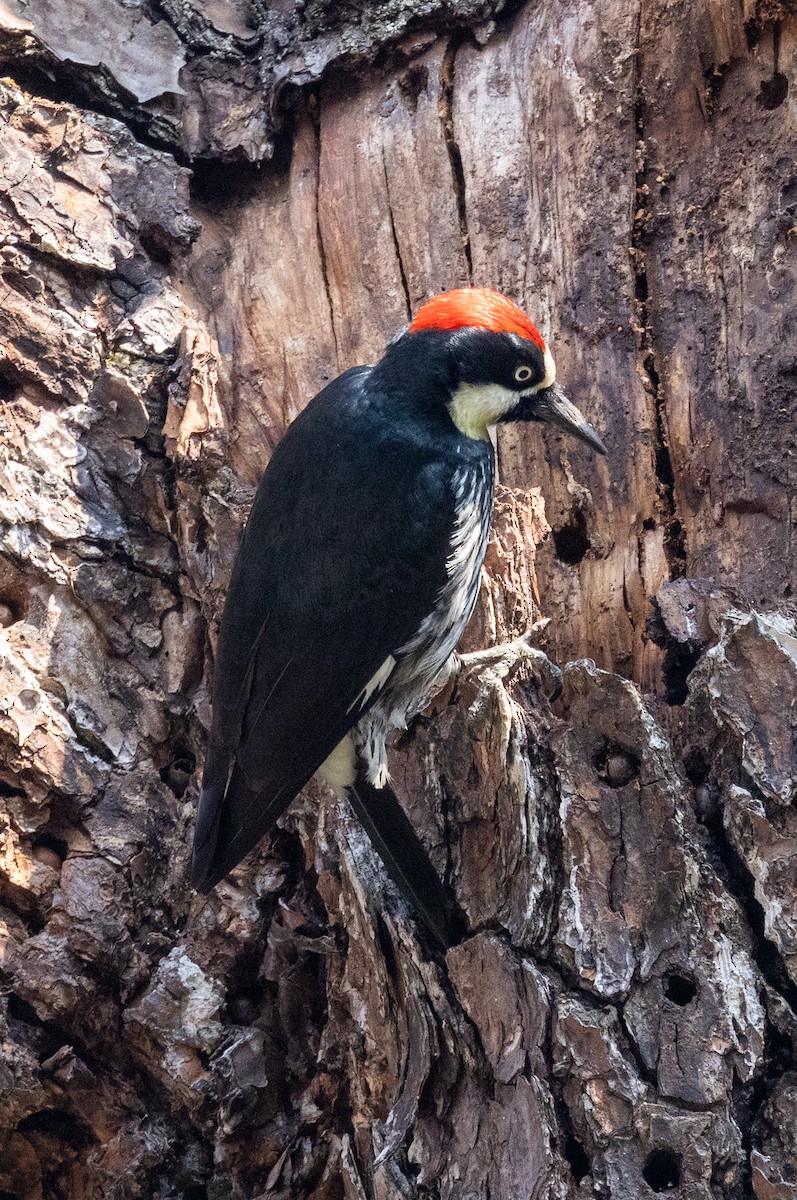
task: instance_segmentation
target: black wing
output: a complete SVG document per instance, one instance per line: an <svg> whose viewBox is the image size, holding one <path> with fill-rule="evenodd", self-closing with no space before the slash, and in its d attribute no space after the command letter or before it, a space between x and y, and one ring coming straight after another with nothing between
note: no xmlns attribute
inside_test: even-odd
<svg viewBox="0 0 797 1200"><path fill-rule="evenodd" d="M275 452L260 485L235 564L220 631L214 688L213 723L199 805L192 868L193 883L207 891L254 846L366 709L357 700L385 659L411 638L433 606L444 583L456 508L451 486L452 467L438 445L404 422L400 427L375 410L367 388L369 368L354 368L328 386L293 423Z"/></svg>

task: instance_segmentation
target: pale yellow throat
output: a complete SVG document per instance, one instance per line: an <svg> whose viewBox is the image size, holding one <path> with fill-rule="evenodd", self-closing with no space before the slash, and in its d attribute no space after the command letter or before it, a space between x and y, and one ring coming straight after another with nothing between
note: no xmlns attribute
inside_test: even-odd
<svg viewBox="0 0 797 1200"><path fill-rule="evenodd" d="M496 383L482 384L460 383L449 404L449 412L457 428L468 437L480 440L489 440L488 428L495 424L517 404L521 397L521 393ZM524 394L529 395L551 386L556 379L556 368L550 350L546 347L544 354L545 375L539 383Z"/></svg>
<svg viewBox="0 0 797 1200"><path fill-rule="evenodd" d="M488 428L495 423L518 402L518 394L498 384L473 384L461 383L455 392L449 405L449 412L456 426L463 434L474 439L488 440Z"/></svg>

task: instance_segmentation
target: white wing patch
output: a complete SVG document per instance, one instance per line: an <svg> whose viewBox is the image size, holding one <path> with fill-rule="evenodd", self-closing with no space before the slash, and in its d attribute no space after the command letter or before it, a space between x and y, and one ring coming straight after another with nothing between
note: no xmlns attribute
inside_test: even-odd
<svg viewBox="0 0 797 1200"><path fill-rule="evenodd" d="M474 573L474 567L478 560L484 536L484 528L480 503L471 500L461 508L457 521L446 566L448 575L451 582L449 586L453 594L451 598L454 618L459 616L457 600L459 593L467 591Z"/></svg>
<svg viewBox="0 0 797 1200"><path fill-rule="evenodd" d="M349 707L347 713L358 707L363 707L370 699L373 694L379 691L384 687L397 664L397 660L390 654L384 661Z"/></svg>

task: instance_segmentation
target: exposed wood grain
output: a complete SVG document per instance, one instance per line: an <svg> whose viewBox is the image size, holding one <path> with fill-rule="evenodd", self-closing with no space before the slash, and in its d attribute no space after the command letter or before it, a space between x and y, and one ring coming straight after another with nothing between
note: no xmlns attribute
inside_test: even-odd
<svg viewBox="0 0 797 1200"><path fill-rule="evenodd" d="M442 108L444 104L445 44L438 41L433 49L413 62L412 67L363 91L332 85L321 93L319 217L341 366L378 358L388 337L405 325L420 303L434 292L467 283L467 264L458 224L453 176L446 146Z"/></svg>
<svg viewBox="0 0 797 1200"><path fill-rule="evenodd" d="M645 151L645 255L650 296L650 316L674 476L674 500L685 537L687 574L741 587L757 603L787 602L794 589L795 402L793 345L797 182L792 151L797 133L797 104L794 94L777 90L778 71L794 60L797 30L794 17L762 30L749 50L740 6L644 6L641 49Z"/></svg>
<svg viewBox="0 0 797 1200"><path fill-rule="evenodd" d="M559 434L540 436L536 430L513 428L500 431L499 452L502 479L513 485L541 484L553 537L543 547L538 561L544 611L555 618L547 635L555 659L585 655L647 682L653 679L658 655L643 639L647 599L668 575L661 534L655 472L655 411L638 366L632 247L635 179L634 158L636 11L596 0L557 9L528 6L510 29L484 47L462 46L455 59L453 128L462 156L467 217L475 280L505 289L536 315L555 352L560 383L602 434L610 456L601 461Z"/></svg>

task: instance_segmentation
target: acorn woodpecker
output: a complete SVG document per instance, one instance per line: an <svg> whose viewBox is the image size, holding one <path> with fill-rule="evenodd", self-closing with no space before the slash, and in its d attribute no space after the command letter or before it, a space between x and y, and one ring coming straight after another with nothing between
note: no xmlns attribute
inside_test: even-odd
<svg viewBox="0 0 797 1200"><path fill-rule="evenodd" d="M220 628L214 682L212 726L205 763L193 851L192 881L207 892L251 850L315 773L348 794L389 872L441 944L451 939L452 904L388 782L386 738L425 706L456 665L455 649L475 604L488 535L494 484L494 456L488 428L499 421L542 421L557 425L604 454L603 442L556 385L554 360L539 331L516 304L492 290L465 287L427 301L375 366L354 367L326 386L288 428L262 477L235 562Z"/></svg>

